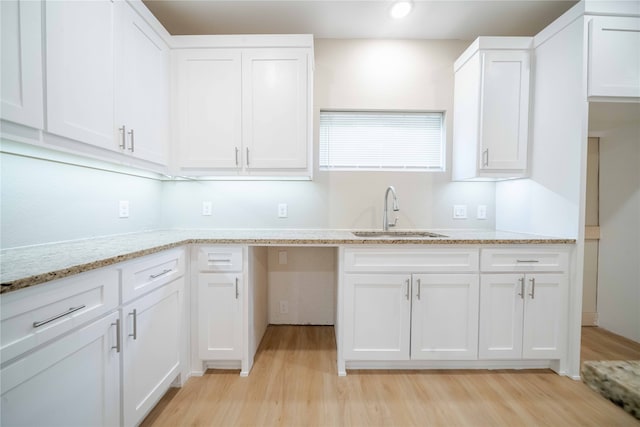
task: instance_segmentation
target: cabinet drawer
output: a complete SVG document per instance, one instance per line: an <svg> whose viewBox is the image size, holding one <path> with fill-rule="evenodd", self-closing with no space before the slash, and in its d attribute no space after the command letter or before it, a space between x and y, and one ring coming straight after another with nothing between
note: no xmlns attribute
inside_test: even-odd
<svg viewBox="0 0 640 427"><path fill-rule="evenodd" d="M204 247L200 247L198 251L198 270L204 272L208 271L215 272L221 272L242 271L243 265L243 248L236 246L208 246Z"/></svg>
<svg viewBox="0 0 640 427"><path fill-rule="evenodd" d="M481 253L481 270L484 272L504 272L533 271L562 272L567 270L568 266L568 253L562 251L532 248L514 249L483 249Z"/></svg>
<svg viewBox="0 0 640 427"><path fill-rule="evenodd" d="M181 249L171 250L148 256L130 263L125 264L121 267L122 275L122 301L126 302L157 288L176 279L184 274L185 264L185 258L184 249L180 248Z"/></svg>
<svg viewBox="0 0 640 427"><path fill-rule="evenodd" d="M478 272L479 256L479 249L461 249L455 248L421 249L371 248L346 248L344 254L344 270L348 272L410 272L414 273L421 272Z"/></svg>
<svg viewBox="0 0 640 427"><path fill-rule="evenodd" d="M118 305L119 282L118 271L114 269L106 269L86 273L18 291L3 296L1 302L1 329L0 333L1 349L1 363L5 362L103 314L115 309Z"/></svg>

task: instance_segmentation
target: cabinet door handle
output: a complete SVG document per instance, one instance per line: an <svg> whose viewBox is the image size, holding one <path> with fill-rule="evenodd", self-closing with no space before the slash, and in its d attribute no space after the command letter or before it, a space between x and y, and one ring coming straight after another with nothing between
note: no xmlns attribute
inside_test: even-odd
<svg viewBox="0 0 640 427"><path fill-rule="evenodd" d="M522 260L518 259L517 258L516 263L537 263L541 261L533 259L529 260Z"/></svg>
<svg viewBox="0 0 640 427"><path fill-rule="evenodd" d="M406 292L405 296L408 301L410 298L410 279L406 279Z"/></svg>
<svg viewBox="0 0 640 427"><path fill-rule="evenodd" d="M239 289L238 282L239 284L239 280L236 276L235 281L235 298L238 299L239 295Z"/></svg>
<svg viewBox="0 0 640 427"><path fill-rule="evenodd" d="M120 319L116 319L115 323L111 323L112 326L116 326L116 343L115 345L111 347L111 349L115 349L117 353L120 353L121 348L120 345L120 332L121 334L120 327Z"/></svg>
<svg viewBox="0 0 640 427"><path fill-rule="evenodd" d="M154 279L164 275L171 272L173 270L171 269L166 269L161 272L156 274L153 274L149 276L150 279Z"/></svg>
<svg viewBox="0 0 640 427"><path fill-rule="evenodd" d="M86 307L86 305L80 305L82 306L68 308L68 310L62 313L53 316L47 319L40 321L33 322L33 328L37 328L44 325L63 317L80 310Z"/></svg>
<svg viewBox="0 0 640 427"><path fill-rule="evenodd" d="M484 167L488 167L489 159L489 150L488 148L483 151L483 155L482 166Z"/></svg>
<svg viewBox="0 0 640 427"><path fill-rule="evenodd" d="M130 136L130 142L131 142L129 150L130 151L133 153L135 151L134 144L134 129L131 129L128 133Z"/></svg>
<svg viewBox="0 0 640 427"><path fill-rule="evenodd" d="M133 333L128 335L131 337L135 340L137 339L137 310L135 309L128 315L133 316Z"/></svg>
<svg viewBox="0 0 640 427"><path fill-rule="evenodd" d="M246 149L246 165L249 166L250 166L250 151L248 147Z"/></svg>
<svg viewBox="0 0 640 427"><path fill-rule="evenodd" d="M119 128L119 130L121 133L121 143L119 144L119 148L123 150L126 148L126 128L124 124L123 126Z"/></svg>
<svg viewBox="0 0 640 427"><path fill-rule="evenodd" d="M239 164L239 163L238 157L239 151L238 147L235 147L235 163L237 167Z"/></svg>
<svg viewBox="0 0 640 427"><path fill-rule="evenodd" d="M525 294L524 285L524 281L525 281L524 277L522 277L518 279L518 281L520 285L520 292L517 294L522 298L520 299L524 299L524 292Z"/></svg>
<svg viewBox="0 0 640 427"><path fill-rule="evenodd" d="M417 279L417 299L420 300L421 298L421 280L419 279Z"/></svg>
<svg viewBox="0 0 640 427"><path fill-rule="evenodd" d="M530 278L529 280L531 284L531 292L529 295L533 300L535 297L535 278Z"/></svg>

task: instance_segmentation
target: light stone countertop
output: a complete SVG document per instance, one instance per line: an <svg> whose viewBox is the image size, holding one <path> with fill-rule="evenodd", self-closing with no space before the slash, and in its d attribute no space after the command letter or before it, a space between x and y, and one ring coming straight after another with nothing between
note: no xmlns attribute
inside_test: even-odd
<svg viewBox="0 0 640 427"><path fill-rule="evenodd" d="M194 230L177 229L141 232L7 249L0 251L0 294L20 289L118 263L186 244L237 244L261 246L301 245L312 246L328 246L378 244L448 245L453 244L573 244L576 240L488 230L428 230L447 236L438 238L392 237L363 238L354 236L349 230L272 229ZM396 231L412 231L400 229Z"/></svg>

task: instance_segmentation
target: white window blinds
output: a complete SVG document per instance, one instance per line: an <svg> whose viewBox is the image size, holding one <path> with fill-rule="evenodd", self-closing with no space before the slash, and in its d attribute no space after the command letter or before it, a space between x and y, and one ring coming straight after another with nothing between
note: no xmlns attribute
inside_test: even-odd
<svg viewBox="0 0 640 427"><path fill-rule="evenodd" d="M445 150L443 116L443 112L364 112L320 111L320 147L319 160L321 170L396 170L419 171L444 171L444 156Z"/></svg>

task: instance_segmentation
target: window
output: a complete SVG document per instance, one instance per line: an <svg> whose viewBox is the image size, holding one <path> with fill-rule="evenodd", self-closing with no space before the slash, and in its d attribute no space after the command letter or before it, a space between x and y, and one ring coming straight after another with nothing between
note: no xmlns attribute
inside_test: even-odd
<svg viewBox="0 0 640 427"><path fill-rule="evenodd" d="M444 130L444 112L368 112L320 111L320 170L349 170L440 171L444 170L445 145Z"/></svg>

